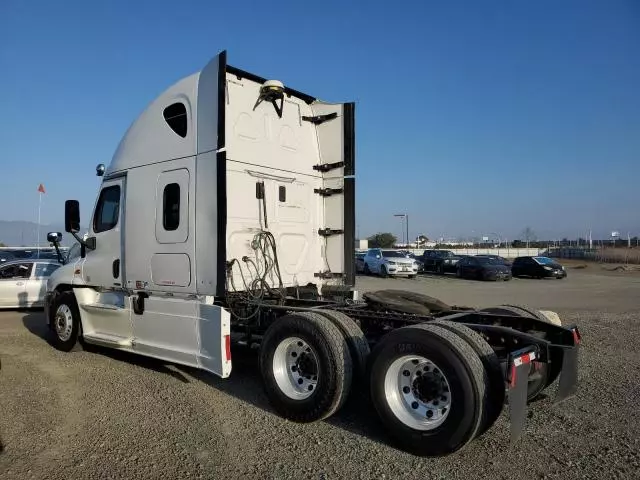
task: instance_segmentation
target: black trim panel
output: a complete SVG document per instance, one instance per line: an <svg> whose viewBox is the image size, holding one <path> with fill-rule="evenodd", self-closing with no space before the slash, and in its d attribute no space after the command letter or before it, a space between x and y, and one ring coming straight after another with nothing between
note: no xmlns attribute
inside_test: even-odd
<svg viewBox="0 0 640 480"><path fill-rule="evenodd" d="M220 151L216 154L217 170L217 254L217 269L216 296L222 298L226 296L226 258L227 254L226 247L227 213L227 185L226 152ZM218 149L224 148L225 144L226 94L226 51L219 53L218 78L218 114L217 127Z"/></svg>
<svg viewBox="0 0 640 480"><path fill-rule="evenodd" d="M355 244L355 178L344 178L344 265L345 283L349 286L355 286L355 258L354 254Z"/></svg>
<svg viewBox="0 0 640 480"><path fill-rule="evenodd" d="M352 102L343 104L343 108L344 148L344 176L350 176L355 175L355 103Z"/></svg>
<svg viewBox="0 0 640 480"><path fill-rule="evenodd" d="M240 78L244 78L255 82L261 84L265 83L267 79L251 73L229 65L226 66L226 71L231 74L235 75ZM285 86L285 94L296 97L304 101L305 103L310 104L314 102L316 98Z"/></svg>

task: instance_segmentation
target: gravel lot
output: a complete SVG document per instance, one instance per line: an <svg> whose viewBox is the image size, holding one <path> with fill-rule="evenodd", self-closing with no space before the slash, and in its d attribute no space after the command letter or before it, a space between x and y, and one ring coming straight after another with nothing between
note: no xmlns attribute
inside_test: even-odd
<svg viewBox="0 0 640 480"><path fill-rule="evenodd" d="M145 358L102 349L64 354L46 344L42 312L0 312L0 435L5 449L0 455L0 479L141 478L496 478L625 478L638 478L640 463L640 358L637 354L640 331L640 275L605 273L589 269L570 271L566 280L518 280L495 284L429 276L413 280L359 279L359 289L401 288L423 292L457 305L485 306L507 302L559 311L565 323L578 322L583 334L579 396L554 407L547 398L532 404L524 437L515 447L508 444L508 425L503 416L489 432L462 451L442 459L417 458L391 447L367 401L356 392L342 411L328 421L310 425L299 425L279 419L271 410L262 391L255 354L234 350L234 374L227 380Z"/></svg>

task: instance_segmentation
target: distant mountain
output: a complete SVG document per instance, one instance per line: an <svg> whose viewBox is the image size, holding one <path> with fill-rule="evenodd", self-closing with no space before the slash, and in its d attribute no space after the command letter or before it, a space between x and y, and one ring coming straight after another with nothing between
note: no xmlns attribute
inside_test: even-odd
<svg viewBox="0 0 640 480"><path fill-rule="evenodd" d="M6 246L15 247L26 246L33 247L38 245L38 228L37 223L24 221L4 221L0 220L0 243L4 243ZM64 225L40 225L40 246L50 246L46 239L48 231L62 232L63 236L62 246L71 246L76 240L69 234L64 231ZM84 232L83 228L80 232Z"/></svg>

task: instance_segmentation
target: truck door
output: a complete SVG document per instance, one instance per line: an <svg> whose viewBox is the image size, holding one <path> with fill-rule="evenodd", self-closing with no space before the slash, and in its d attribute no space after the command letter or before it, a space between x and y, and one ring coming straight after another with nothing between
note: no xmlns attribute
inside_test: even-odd
<svg viewBox="0 0 640 480"><path fill-rule="evenodd" d="M96 237L96 250L88 250L83 266L82 273L84 281L88 284L107 288L122 287L121 254L123 215L124 211L123 206L125 177L104 181L95 209L88 236Z"/></svg>
<svg viewBox="0 0 640 480"><path fill-rule="evenodd" d="M75 290L83 325L83 332L85 336L124 345L130 342L132 331L130 315L130 300L123 290L124 276L122 257L122 245L124 236L125 194L126 178L124 176L103 181L89 230L89 237L95 237L95 250L87 249L85 257L82 262L82 278L86 284L98 288Z"/></svg>

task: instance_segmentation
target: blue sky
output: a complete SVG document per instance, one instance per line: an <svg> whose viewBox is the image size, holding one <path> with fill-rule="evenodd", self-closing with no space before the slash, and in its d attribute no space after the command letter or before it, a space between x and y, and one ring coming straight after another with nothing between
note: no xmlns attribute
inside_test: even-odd
<svg viewBox="0 0 640 480"><path fill-rule="evenodd" d="M48 189L42 207L42 222L61 222L65 198L79 198L85 222L92 208L99 179L93 174L96 163L108 163L124 131L145 106L175 80L199 70L219 50L228 50L229 63L330 101L357 101L357 224L362 236L382 230L401 234L400 222L393 213L408 212L411 235L466 237L494 232L515 239L527 225L544 238L577 237L590 227L601 237L615 230L640 236L637 184L640 178L640 1L482 1L333 2L111 1L0 1L0 89L3 93L0 121L0 220L36 220L38 182Z"/></svg>

